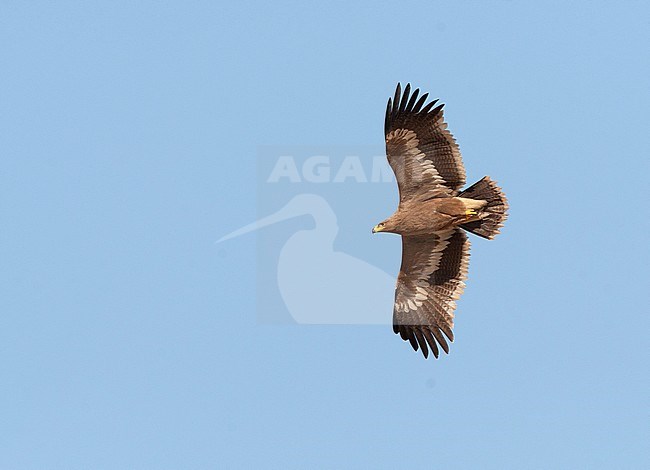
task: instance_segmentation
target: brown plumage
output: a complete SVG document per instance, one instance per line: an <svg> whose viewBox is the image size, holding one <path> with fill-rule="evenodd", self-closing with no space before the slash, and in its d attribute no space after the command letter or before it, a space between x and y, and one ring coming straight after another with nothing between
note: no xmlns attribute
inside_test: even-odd
<svg viewBox="0 0 650 470"><path fill-rule="evenodd" d="M411 94L409 83L402 94L399 83L394 98L388 101L385 123L387 158L396 176L400 197L398 209L393 215L373 228L373 232L393 232L401 235L403 247L401 268L397 280L393 318L393 329L416 350L420 349L426 358L430 349L435 357L439 357L439 349L449 352L448 341L453 342L453 321L456 301L462 293L467 275L470 243L464 230L491 240L498 232L507 216L508 203L500 188L487 176L463 191L459 191L465 184L465 171L458 146L443 119L443 105L436 106L437 100L425 104L428 94L424 94L418 99L419 89Z"/></svg>

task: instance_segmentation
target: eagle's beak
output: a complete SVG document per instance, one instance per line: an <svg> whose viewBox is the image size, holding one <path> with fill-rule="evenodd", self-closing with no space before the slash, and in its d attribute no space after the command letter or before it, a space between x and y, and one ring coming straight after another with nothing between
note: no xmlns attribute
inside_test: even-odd
<svg viewBox="0 0 650 470"><path fill-rule="evenodd" d="M373 234L379 232L381 232L383 230L381 226L379 225L375 225L377 226L373 227L372 232Z"/></svg>

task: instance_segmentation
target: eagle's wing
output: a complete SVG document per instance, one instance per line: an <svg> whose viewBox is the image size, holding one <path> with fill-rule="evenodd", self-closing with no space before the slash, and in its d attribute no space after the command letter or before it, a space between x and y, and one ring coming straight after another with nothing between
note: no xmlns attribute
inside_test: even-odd
<svg viewBox="0 0 650 470"><path fill-rule="evenodd" d="M455 196L465 183L465 171L457 143L449 131L443 117L442 105L434 107L438 100L433 101L423 106L429 94L423 94L418 101L419 88L410 94L410 83L406 86L402 95L399 83L393 101L389 98L385 120L385 134L388 160L397 178L401 201L418 196L436 197Z"/></svg>
<svg viewBox="0 0 650 470"><path fill-rule="evenodd" d="M420 347L425 358L429 356L427 344L437 359L439 355L438 343L447 354L449 349L443 334L453 342L453 321L456 302L464 289L468 266L470 244L465 233L458 228L436 233L434 237L420 237L402 236L403 248L402 263L397 282L393 318L393 328L405 341L409 340L416 352Z"/></svg>

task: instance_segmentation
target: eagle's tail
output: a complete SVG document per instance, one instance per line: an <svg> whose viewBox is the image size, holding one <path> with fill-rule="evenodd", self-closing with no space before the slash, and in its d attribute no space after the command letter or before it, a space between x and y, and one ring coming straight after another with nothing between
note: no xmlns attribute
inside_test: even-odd
<svg viewBox="0 0 650 470"><path fill-rule="evenodd" d="M460 193L458 197L487 201L487 205L480 212L480 220L469 222L461 225L462 228L479 236L489 239L494 238L499 232L500 227L502 227L507 217L508 204L505 196L499 187L487 176Z"/></svg>

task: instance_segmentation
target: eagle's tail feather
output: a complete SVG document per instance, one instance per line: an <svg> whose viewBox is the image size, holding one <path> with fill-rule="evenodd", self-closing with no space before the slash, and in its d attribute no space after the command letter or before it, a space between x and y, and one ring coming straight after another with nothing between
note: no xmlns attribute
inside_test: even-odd
<svg viewBox="0 0 650 470"><path fill-rule="evenodd" d="M487 201L487 205L482 210L480 215L482 219L470 222L461 225L462 228L468 231L484 238L491 239L497 235L507 217L508 204L505 196L501 189L487 176L486 176L459 194L459 197Z"/></svg>

